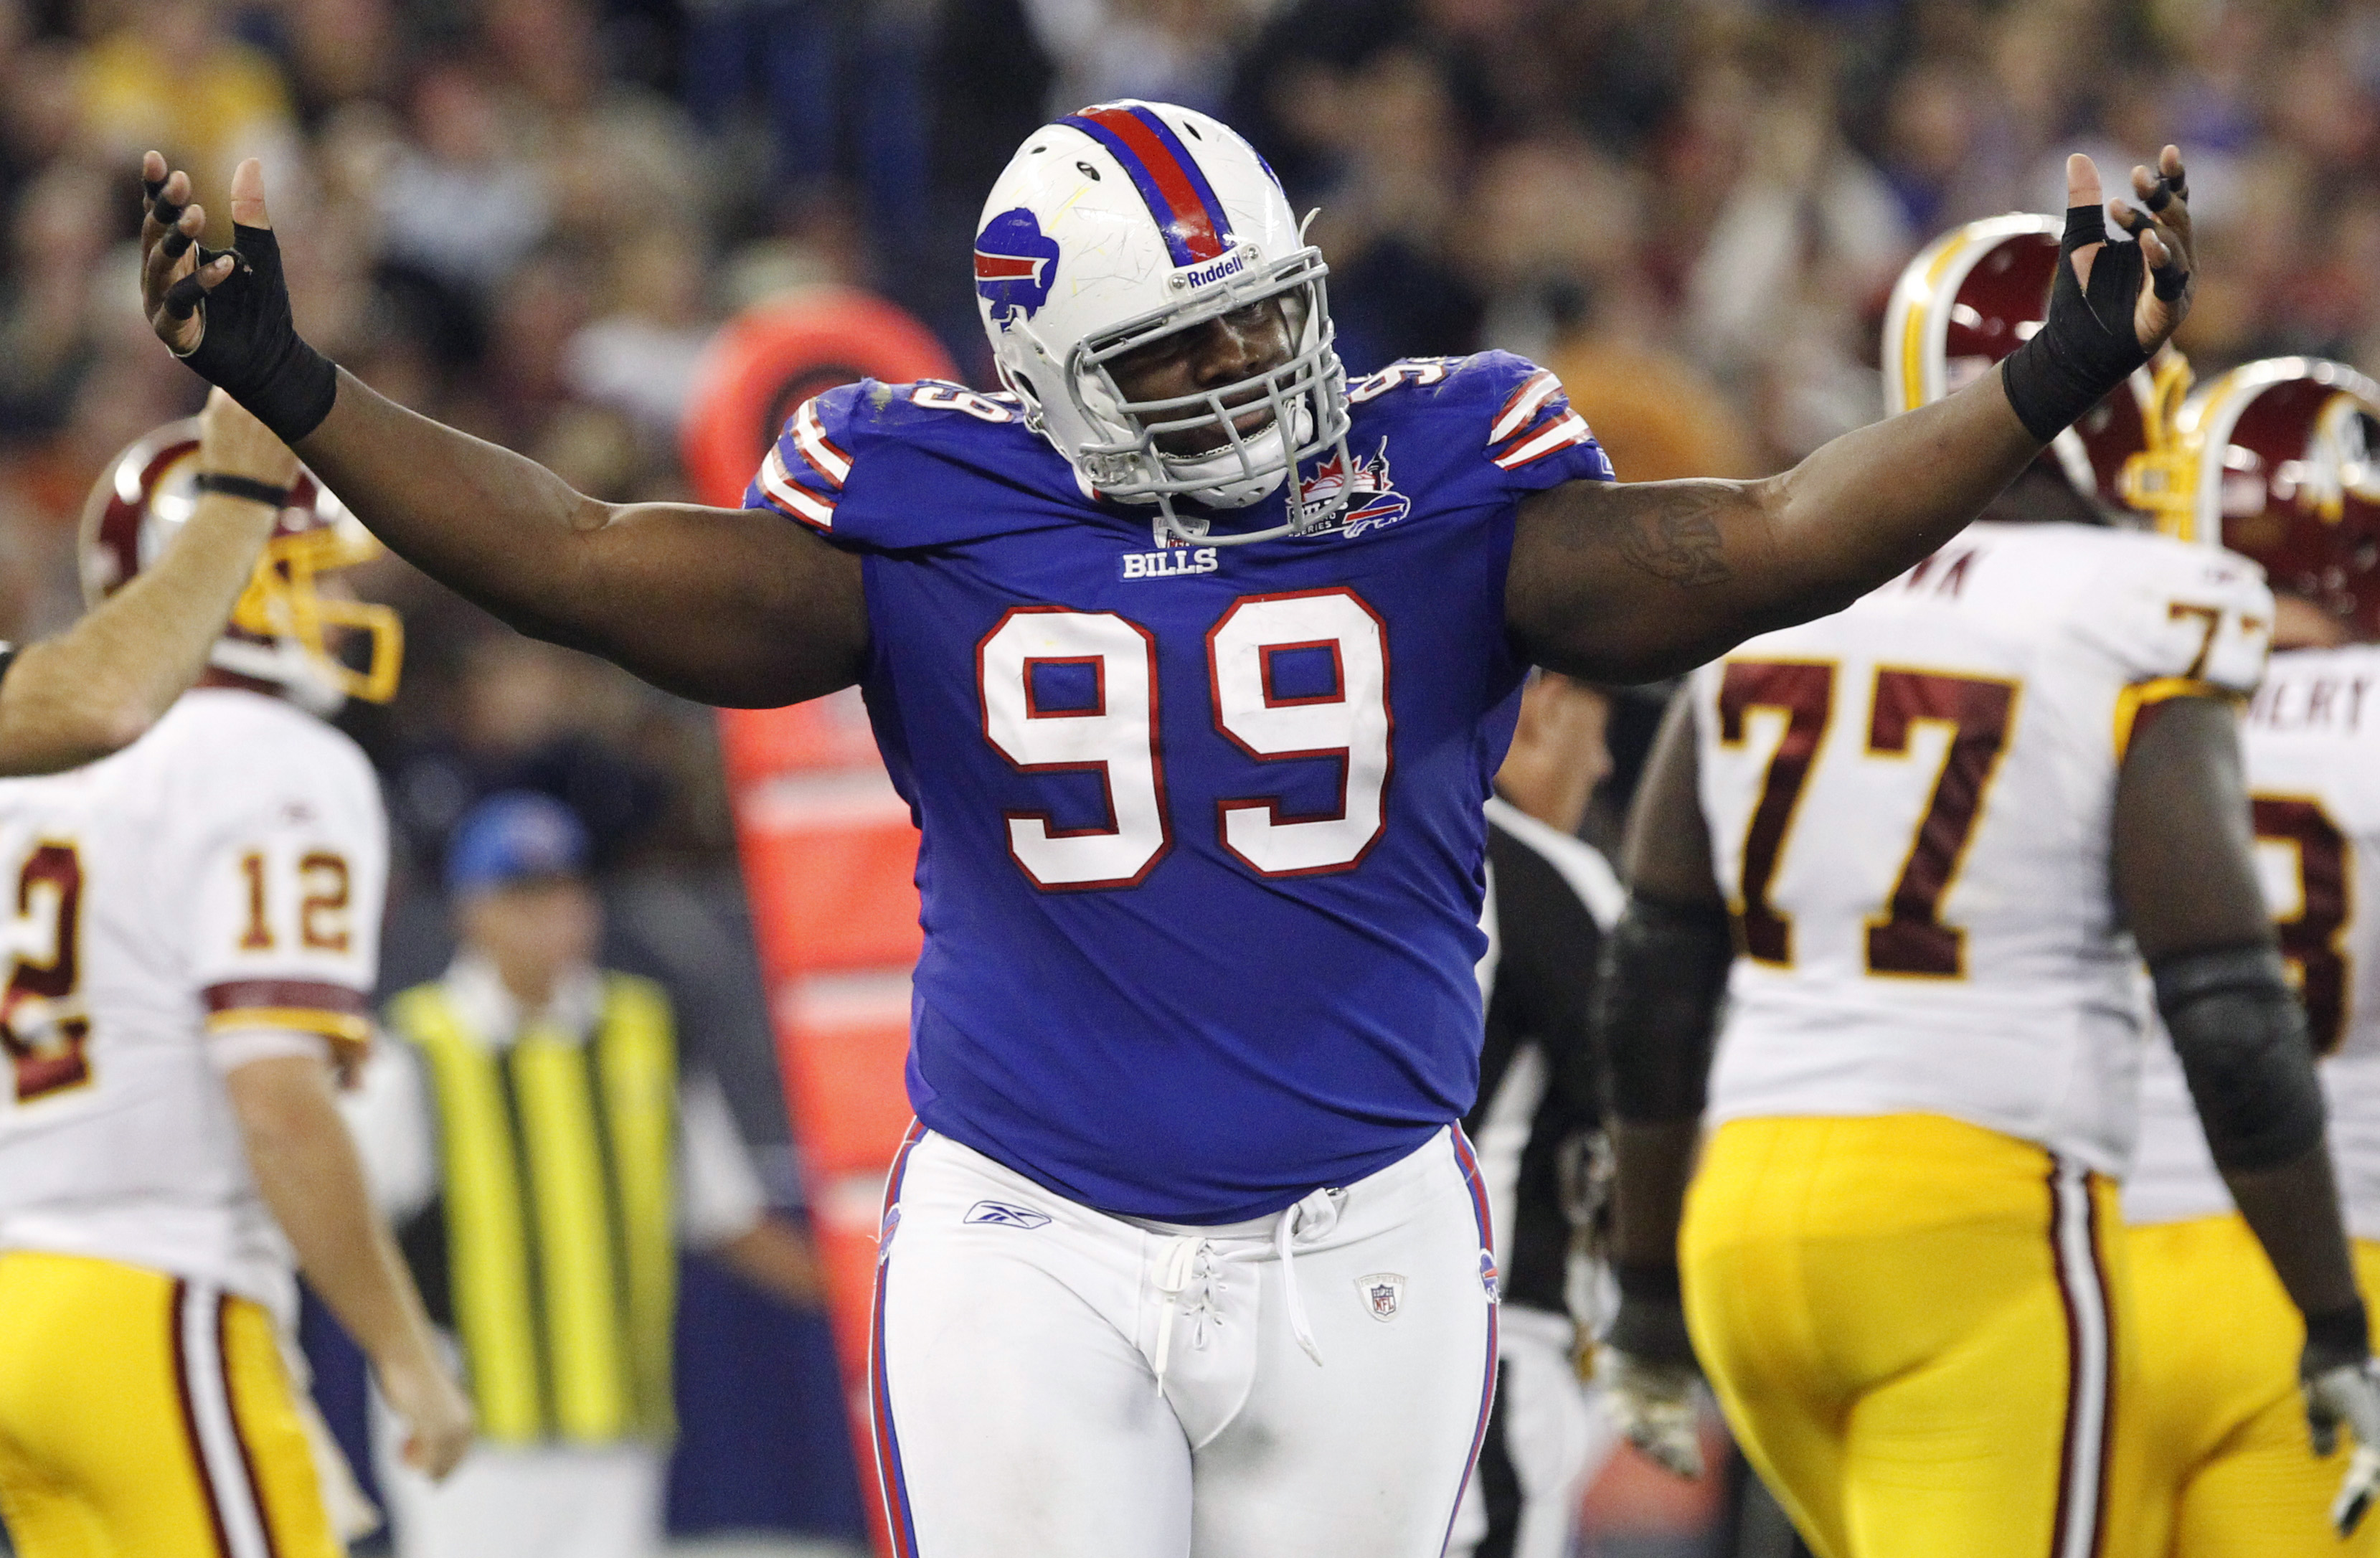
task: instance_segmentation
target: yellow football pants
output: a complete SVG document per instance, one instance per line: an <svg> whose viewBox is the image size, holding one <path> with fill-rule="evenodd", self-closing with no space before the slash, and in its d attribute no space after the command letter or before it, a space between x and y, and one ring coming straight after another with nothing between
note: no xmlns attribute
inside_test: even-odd
<svg viewBox="0 0 2380 1558"><path fill-rule="evenodd" d="M1865 1118L1778 1118L1729 1122L1712 1135L1690 1193L1680 1244L1687 1320L1706 1373L1743 1450L1822 1558L2115 1558L2132 1551L2105 1511L2125 1508L2137 1481L2110 1430L2110 1404L2129 1392L2133 1356L2112 1185L2034 1144L1935 1114Z"/></svg>
<svg viewBox="0 0 2380 1558"><path fill-rule="evenodd" d="M150 1271L103 1260L22 1251L0 1254L0 1513L22 1558L335 1558L340 1552L322 1506L314 1466L267 1311L251 1301Z"/></svg>
<svg viewBox="0 0 2380 1558"><path fill-rule="evenodd" d="M2331 1533L2326 1515L2350 1459L2346 1440L2330 1458L2313 1456L2296 1374L2304 1327L2254 1238L2236 1214L2131 1228L2127 1235L2143 1361L2139 1391L2126 1401L2133 1429L2143 1437L2146 1476L2141 1521L2152 1558L2290 1558L2334 1554L2380 1558L2380 1518L2371 1517L2343 1544ZM2359 1241L2355 1249L2361 1284L2367 1296L2380 1296L2380 1245Z"/></svg>

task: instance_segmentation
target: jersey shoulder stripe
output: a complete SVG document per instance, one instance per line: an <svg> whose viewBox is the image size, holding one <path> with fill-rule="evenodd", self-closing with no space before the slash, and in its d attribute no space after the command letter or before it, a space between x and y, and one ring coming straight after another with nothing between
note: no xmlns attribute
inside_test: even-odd
<svg viewBox="0 0 2380 1558"><path fill-rule="evenodd" d="M1402 359L1350 386L1349 400L1355 407L1374 406L1391 416L1432 415L1454 420L1438 435L1476 450L1496 473L1495 487L1514 497L1574 480L1615 481L1614 469L1584 418L1573 409L1556 374L1512 353L1493 350L1461 358ZM1472 422L1467 436L1461 429L1461 421Z"/></svg>
<svg viewBox="0 0 2380 1558"><path fill-rule="evenodd" d="M1559 380L1550 371L1540 369L1514 389L1500 410L1488 434L1491 460L1501 469L1511 470L1548 456L1565 447L1586 442L1591 436L1585 421L1570 408Z"/></svg>
<svg viewBox="0 0 2380 1558"><path fill-rule="evenodd" d="M892 384L863 379L811 396L790 416L744 494L744 506L775 511L822 533L864 545L929 545L953 528L948 481L960 471L990 476L1003 495L1020 489L1072 492L1072 474L1045 441L1024 426L1022 403L1013 394L985 394L940 380Z"/></svg>

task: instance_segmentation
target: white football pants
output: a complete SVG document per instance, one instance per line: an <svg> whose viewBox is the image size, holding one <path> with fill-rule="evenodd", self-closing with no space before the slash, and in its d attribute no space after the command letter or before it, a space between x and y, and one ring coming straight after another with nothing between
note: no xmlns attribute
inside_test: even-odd
<svg viewBox="0 0 2380 1558"><path fill-rule="evenodd" d="M1496 1310L1486 1201L1468 1145L1451 1128L1403 1160L1343 1189L1318 1190L1280 1215L1222 1228L1179 1228L1117 1218L1074 1204L953 1140L916 1130L892 1171L878 1276L872 1373L879 1470L900 1558L1439 1558L1484 1430L1495 1376Z"/></svg>

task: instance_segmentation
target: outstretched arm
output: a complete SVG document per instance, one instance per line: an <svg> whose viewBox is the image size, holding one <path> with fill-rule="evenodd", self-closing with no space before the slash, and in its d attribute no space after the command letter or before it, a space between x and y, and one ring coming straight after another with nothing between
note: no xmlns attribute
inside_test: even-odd
<svg viewBox="0 0 2380 1558"><path fill-rule="evenodd" d="M221 492L200 494L188 519L161 558L55 638L26 646L0 682L0 773L55 773L103 758L138 739L198 677L275 523L277 512L269 503ZM211 396L201 418L200 470L242 479L268 487L286 488L294 479L298 461L266 430L219 391Z"/></svg>
<svg viewBox="0 0 2380 1558"><path fill-rule="evenodd" d="M2101 187L2088 157L2069 158L2070 276L2062 275L2044 330L2000 368L1949 398L1840 436L1783 474L1755 481L1692 481L1633 484L1569 482L1522 504L1508 581L1507 621L1539 663L1588 678L1640 682L1705 662L1747 637L1835 611L1926 556L1974 517L2066 423L2085 410L2167 339L2189 308L2190 226L2178 151L2166 148L2159 176L2136 167L2133 188L2158 214L2154 220L2119 201L2107 206L2140 240L2119 251L2078 237L2085 225L2095 237Z"/></svg>
<svg viewBox="0 0 2380 1558"><path fill-rule="evenodd" d="M611 505L582 495L536 462L404 409L342 371L335 403L322 424L296 445L310 468L392 550L524 633L609 658L655 686L703 702L766 708L820 696L857 680L868 640L858 559L770 512L660 504Z"/></svg>
<svg viewBox="0 0 2380 1558"><path fill-rule="evenodd" d="M294 445L311 469L391 549L524 632L605 656L662 688L712 703L765 707L818 696L856 680L868 642L858 561L792 524L761 512L672 505L610 505L582 495L535 462L407 411L335 370L296 335L256 161L240 164L230 190L237 250L213 254L194 244L204 221L187 177L152 152L142 168L152 203L143 227L145 307L158 334L200 373L225 387Z"/></svg>

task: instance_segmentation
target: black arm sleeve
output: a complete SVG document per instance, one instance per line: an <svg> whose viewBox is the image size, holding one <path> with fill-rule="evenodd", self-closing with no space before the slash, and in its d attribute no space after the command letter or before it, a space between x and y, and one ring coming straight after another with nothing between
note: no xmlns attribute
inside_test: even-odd
<svg viewBox="0 0 2380 1558"><path fill-rule="evenodd" d="M2324 1138L2325 1108L2302 1009L2288 987L2279 952L2266 945L2213 949L2173 955L2151 965L2158 1009L2172 1037L2216 1162L2227 1173L2264 1170L2291 1162L2319 1145Z"/></svg>
<svg viewBox="0 0 2380 1558"><path fill-rule="evenodd" d="M1703 1111L1716 1019L1734 952L1728 916L1715 906L1681 905L1638 895L1607 939L1594 1006L1595 1029L1608 1072L1613 1117L1629 1122L1659 1123L1694 1120Z"/></svg>

